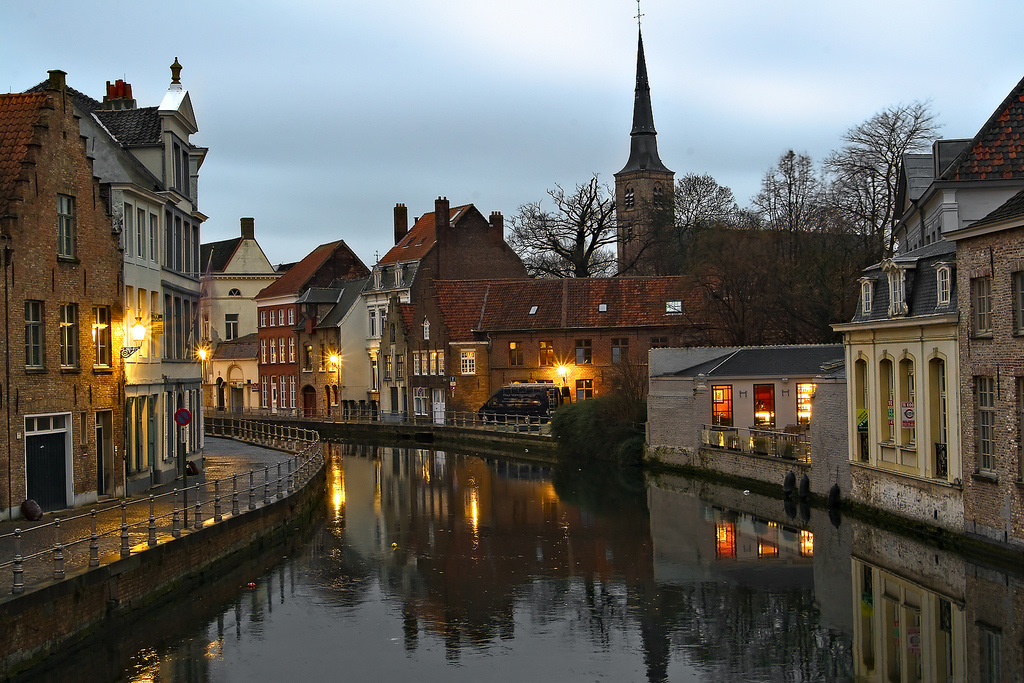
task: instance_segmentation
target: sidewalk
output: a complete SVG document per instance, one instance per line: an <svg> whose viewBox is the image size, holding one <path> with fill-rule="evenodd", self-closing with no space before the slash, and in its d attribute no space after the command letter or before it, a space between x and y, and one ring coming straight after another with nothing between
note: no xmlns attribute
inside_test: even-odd
<svg viewBox="0 0 1024 683"><path fill-rule="evenodd" d="M0 522L0 596L10 594L13 584L14 530L22 530L21 555L25 558L23 580L26 592L55 579L56 567L53 550L56 540L55 519L60 519L60 536L63 547L63 566L66 577L87 568L90 554L89 542L92 528L91 510L114 510L97 516L100 565L120 558L121 540L121 499L107 497L90 506L46 513L40 521L32 522L23 519ZM238 501L240 513L248 509L250 472L253 471L254 501L258 506L263 501L265 468L270 467L271 496L276 495L277 464L286 461L290 455L283 452L229 439L206 436L202 473L188 477L188 486L205 483L201 516L203 523L209 523L213 516L213 481L220 480L222 516L229 516L232 509L232 476L237 475ZM157 542L162 543L172 539L173 510L176 504L181 509L181 495L170 495L182 482L169 483L145 493L127 498L126 516L129 527L129 545L133 553L148 548L149 495L160 496L154 503ZM189 491L187 515L189 529L194 525L195 491ZM282 466L282 476L287 477L287 466ZM185 510L179 510L184 527Z"/></svg>

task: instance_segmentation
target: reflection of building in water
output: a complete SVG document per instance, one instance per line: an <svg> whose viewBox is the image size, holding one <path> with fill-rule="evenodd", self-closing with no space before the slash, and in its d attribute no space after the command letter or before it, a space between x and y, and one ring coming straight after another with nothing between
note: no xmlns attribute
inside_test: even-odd
<svg viewBox="0 0 1024 683"><path fill-rule="evenodd" d="M872 680L897 681L929 681L937 683L966 680L965 653L966 623L962 598L937 592L899 575L857 559L853 559L854 603L854 653L855 675Z"/></svg>
<svg viewBox="0 0 1024 683"><path fill-rule="evenodd" d="M1024 675L1021 664L1024 659L1024 579L969 564L966 573L966 602L968 681L987 681L1020 680Z"/></svg>

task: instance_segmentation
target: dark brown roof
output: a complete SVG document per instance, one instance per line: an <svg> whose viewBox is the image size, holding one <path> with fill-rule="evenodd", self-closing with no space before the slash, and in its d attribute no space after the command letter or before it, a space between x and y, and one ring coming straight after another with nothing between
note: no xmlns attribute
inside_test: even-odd
<svg viewBox="0 0 1024 683"><path fill-rule="evenodd" d="M658 328L704 324L703 300L696 288L689 288L687 278L677 276L647 277L510 280L435 281L437 299L451 339L456 341L473 339L473 331L511 331L619 328ZM666 305L670 301L680 301L683 313L668 313Z"/></svg>
<svg viewBox="0 0 1024 683"><path fill-rule="evenodd" d="M1024 178L1024 82L1023 78L1012 90L980 130L943 175L943 179L956 181Z"/></svg>
<svg viewBox="0 0 1024 683"><path fill-rule="evenodd" d="M420 217L406 235L379 260L381 264L394 263L421 259L436 242L435 225L435 215L433 211ZM464 205L450 208L449 220L453 223L472 205Z"/></svg>
<svg viewBox="0 0 1024 683"><path fill-rule="evenodd" d="M22 171L22 164L26 157L28 145L34 138L34 126L40 118L40 111L49 99L46 93L33 93L29 94L0 94L0 210L4 209L14 193L16 182Z"/></svg>
<svg viewBox="0 0 1024 683"><path fill-rule="evenodd" d="M356 277L365 277L368 273L365 267L343 240L332 242L318 246L309 254L297 263L288 268L275 282L269 285L256 295L255 300L265 299L273 297L300 294L306 290L317 273L339 250L345 250L351 255L354 265L359 272L355 273Z"/></svg>
<svg viewBox="0 0 1024 683"><path fill-rule="evenodd" d="M398 309L401 319L406 330L411 330L414 324L415 306L416 305L404 303L398 305Z"/></svg>

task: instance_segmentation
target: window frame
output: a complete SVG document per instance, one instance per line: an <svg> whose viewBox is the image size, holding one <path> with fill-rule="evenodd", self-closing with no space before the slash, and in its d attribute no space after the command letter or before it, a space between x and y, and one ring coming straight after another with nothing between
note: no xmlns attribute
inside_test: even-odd
<svg viewBox="0 0 1024 683"><path fill-rule="evenodd" d="M575 339L575 365L593 365L592 340L588 338L584 339Z"/></svg>
<svg viewBox="0 0 1024 683"><path fill-rule="evenodd" d="M939 264L936 269L936 291L937 305L942 306L949 305L951 299L952 267L948 264Z"/></svg>
<svg viewBox="0 0 1024 683"><path fill-rule="evenodd" d="M1014 335L1024 335L1024 270L1011 272L1011 287L1012 331Z"/></svg>
<svg viewBox="0 0 1024 683"><path fill-rule="evenodd" d="M60 364L61 369L79 369L78 317L78 303L61 303L59 310L59 325L60 349L61 353Z"/></svg>
<svg viewBox="0 0 1024 683"><path fill-rule="evenodd" d="M971 328L973 336L989 336L993 333L992 324L992 276L982 276L971 279Z"/></svg>
<svg viewBox="0 0 1024 683"><path fill-rule="evenodd" d="M93 306L93 337L94 365L98 367L107 368L111 367L111 344L112 340L111 329L111 319L110 308L106 306Z"/></svg>
<svg viewBox="0 0 1024 683"><path fill-rule="evenodd" d="M465 375L476 375L476 349L464 349L460 351L460 374Z"/></svg>
<svg viewBox="0 0 1024 683"><path fill-rule="evenodd" d="M45 301L39 300L25 300L25 364L27 369L45 369ZM34 309L35 317L30 317L30 307ZM35 360L39 362L30 362Z"/></svg>
<svg viewBox="0 0 1024 683"><path fill-rule="evenodd" d="M711 409L711 424L714 426L725 426L730 427L734 426L733 397L732 385L713 385L711 388L711 396L712 400Z"/></svg>
<svg viewBox="0 0 1024 683"><path fill-rule="evenodd" d="M628 336L624 338L612 338L611 343L611 363L615 364L629 360L628 359L629 341Z"/></svg>
<svg viewBox="0 0 1024 683"><path fill-rule="evenodd" d="M57 199L58 245L57 253L58 257L70 259L76 258L76 204L74 195L58 194Z"/></svg>
<svg viewBox="0 0 1024 683"><path fill-rule="evenodd" d="M509 367L521 367L524 365L523 344L519 341L509 341Z"/></svg>
<svg viewBox="0 0 1024 683"><path fill-rule="evenodd" d="M977 465L980 471L994 473L996 468L996 402L995 381L994 377L980 376L975 378L975 428L976 450L978 460Z"/></svg>
<svg viewBox="0 0 1024 683"><path fill-rule="evenodd" d="M555 362L553 340L539 340L539 366L544 367L555 367Z"/></svg>

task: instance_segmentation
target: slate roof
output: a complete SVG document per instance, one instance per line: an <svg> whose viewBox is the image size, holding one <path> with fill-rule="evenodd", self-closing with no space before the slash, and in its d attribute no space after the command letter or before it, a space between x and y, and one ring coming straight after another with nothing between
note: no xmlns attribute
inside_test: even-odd
<svg viewBox="0 0 1024 683"><path fill-rule="evenodd" d="M237 237L231 239L202 244L200 248L200 263L204 272L223 272L242 239L241 237Z"/></svg>
<svg viewBox="0 0 1024 683"><path fill-rule="evenodd" d="M969 225L969 228L982 227L1019 218L1024 218L1024 189L1009 199L1000 206L981 219Z"/></svg>
<svg viewBox="0 0 1024 683"><path fill-rule="evenodd" d="M970 142L942 175L942 179L955 181L1017 178L1024 177L1024 108L1024 78L1011 91Z"/></svg>
<svg viewBox="0 0 1024 683"><path fill-rule="evenodd" d="M945 240L940 240L897 256L893 260L896 264L906 268L905 295L908 311L902 318L910 318L916 316L927 316L957 312L956 285L956 269L952 269L950 286L951 290L950 301L940 307L937 297L937 273L936 266L940 263L955 263L955 243ZM869 313L863 314L861 294L858 295L857 309L852 322L863 322L889 319L888 309L890 296L887 273L882 270L883 263L877 263L863 270L863 277L872 282L872 306Z"/></svg>
<svg viewBox="0 0 1024 683"><path fill-rule="evenodd" d="M520 331L566 329L633 328L661 328L678 326L682 324L699 325L703 323L703 296L683 277L665 276L660 277L585 278L567 279L438 281L434 283L437 299L452 341L472 340L474 331ZM666 314L666 301L681 301L683 314ZM606 304L608 311L600 312L598 304Z"/></svg>
<svg viewBox="0 0 1024 683"><path fill-rule="evenodd" d="M65 91L72 101L80 110L88 112L94 111L102 108L102 103L83 93L69 86L65 85ZM47 91L48 81L44 80L24 92L29 93L42 93Z"/></svg>
<svg viewBox="0 0 1024 683"><path fill-rule="evenodd" d="M275 282L269 285L258 293L255 298L256 300L292 294L298 294L304 291L306 284L327 261L336 250L342 247L348 248L343 239L333 242L320 245L301 260L288 268Z"/></svg>
<svg viewBox="0 0 1024 683"><path fill-rule="evenodd" d="M126 146L133 146L156 145L160 144L161 125L157 107L141 108L109 111L103 110L94 111L93 115L118 142Z"/></svg>
<svg viewBox="0 0 1024 683"><path fill-rule="evenodd" d="M422 259L436 242L435 223L435 212L429 212L417 219L412 227L406 235L380 259L380 264L387 264ZM457 221L472 204L449 208L450 222L454 225Z"/></svg>
<svg viewBox="0 0 1024 683"><path fill-rule="evenodd" d="M336 327L348 312L356 301L360 299L361 292L368 279L364 278L343 283L343 291L340 298L332 309L324 318L317 327Z"/></svg>
<svg viewBox="0 0 1024 683"><path fill-rule="evenodd" d="M16 182L22 171L22 164L25 160L29 144L35 136L34 126L40 118L41 108L48 102L48 95L42 93L0 95L0 210L5 209L15 190Z"/></svg>
<svg viewBox="0 0 1024 683"><path fill-rule="evenodd" d="M213 353L212 358L216 360L230 360L234 359L243 360L256 360L258 351L258 333L251 333L236 339L219 343Z"/></svg>
<svg viewBox="0 0 1024 683"><path fill-rule="evenodd" d="M669 374L668 376L694 377L700 374L710 377L811 377L835 372L834 362L844 360L844 348L842 344L810 345L743 348L720 356L709 361ZM822 370L824 365L828 365L828 369Z"/></svg>
<svg viewBox="0 0 1024 683"><path fill-rule="evenodd" d="M907 190L907 198L912 201L919 199L927 190L934 179L934 161L931 153L906 153L903 158L903 164Z"/></svg>

